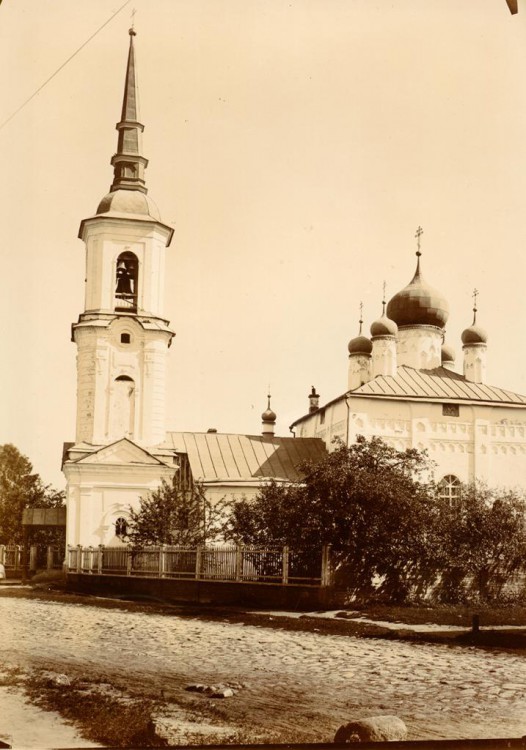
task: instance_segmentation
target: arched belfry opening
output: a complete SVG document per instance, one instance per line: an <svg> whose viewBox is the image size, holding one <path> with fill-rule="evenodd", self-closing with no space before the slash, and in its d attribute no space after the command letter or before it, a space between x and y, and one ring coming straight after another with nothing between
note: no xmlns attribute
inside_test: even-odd
<svg viewBox="0 0 526 750"><path fill-rule="evenodd" d="M129 251L125 251L118 256L116 264L115 293L115 311L137 312L138 286L139 261L135 254Z"/></svg>

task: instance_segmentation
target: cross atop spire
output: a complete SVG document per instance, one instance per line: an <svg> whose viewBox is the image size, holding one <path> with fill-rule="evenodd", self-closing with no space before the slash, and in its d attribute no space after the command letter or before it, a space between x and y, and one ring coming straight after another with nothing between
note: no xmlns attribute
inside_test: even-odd
<svg viewBox="0 0 526 750"><path fill-rule="evenodd" d="M363 307L364 309L363 301L361 301L359 307L360 311L359 328L359 335L363 334L362 333L363 317Z"/></svg>
<svg viewBox="0 0 526 750"><path fill-rule="evenodd" d="M144 174L148 161L141 154L141 137L144 127L139 121L138 92L135 61L134 38L136 34L132 20L132 26L129 30L130 39L123 102L120 122L115 126L119 132L117 150L110 162L114 168L114 177L110 192L121 189L136 190L146 193Z"/></svg>
<svg viewBox="0 0 526 750"><path fill-rule="evenodd" d="M420 249L421 245L421 237L423 233L423 230L421 226L418 226L417 231L416 229L415 237L417 240L417 254L416 252L417 257L420 257L421 253Z"/></svg>
<svg viewBox="0 0 526 750"><path fill-rule="evenodd" d="M383 289L382 308L382 316L385 316L386 310L386 282L384 279L383 285Z"/></svg>
<svg viewBox="0 0 526 750"><path fill-rule="evenodd" d="M473 322L473 326L476 322L477 304L477 300L479 293L478 289L474 288L472 295L473 297L473 311L474 315Z"/></svg>

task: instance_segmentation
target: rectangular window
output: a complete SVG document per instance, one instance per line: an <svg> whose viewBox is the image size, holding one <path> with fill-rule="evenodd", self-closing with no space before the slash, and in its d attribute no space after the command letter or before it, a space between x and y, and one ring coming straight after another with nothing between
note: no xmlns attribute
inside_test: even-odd
<svg viewBox="0 0 526 750"><path fill-rule="evenodd" d="M325 423L325 410L323 409L319 411L319 424L322 425Z"/></svg>
<svg viewBox="0 0 526 750"><path fill-rule="evenodd" d="M459 405L455 404L442 404L442 412L443 416L455 417L459 417Z"/></svg>

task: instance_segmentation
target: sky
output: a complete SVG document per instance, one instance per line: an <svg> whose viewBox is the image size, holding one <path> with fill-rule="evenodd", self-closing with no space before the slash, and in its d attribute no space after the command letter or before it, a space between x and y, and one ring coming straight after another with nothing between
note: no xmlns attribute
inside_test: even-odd
<svg viewBox="0 0 526 750"><path fill-rule="evenodd" d="M177 333L168 357L167 428L175 430L259 433L269 385L279 435L289 435L289 424L306 412L312 384L325 402L347 390L347 342L358 333L359 303L364 302L365 331L381 313L382 285L386 281L388 298L408 284L415 270L416 228L422 226L423 277L447 297L450 307L446 341L457 350L457 370L462 371L461 331L472 322L472 290L478 288L478 321L488 332L488 384L526 394L526 0L519 0L519 15L512 16L503 0L277 0L134 0L108 22L125 0L4 0L0 6L0 124L10 117L91 35L96 34L22 110L0 129L0 353L0 444L14 443L46 481L61 489L65 483L60 470L62 443L75 439L76 353L70 330L84 306L84 245L77 237L80 220L92 215L113 179L110 159L116 147L132 11L135 7L136 49L147 186L165 221L176 229L167 253L165 314Z"/></svg>

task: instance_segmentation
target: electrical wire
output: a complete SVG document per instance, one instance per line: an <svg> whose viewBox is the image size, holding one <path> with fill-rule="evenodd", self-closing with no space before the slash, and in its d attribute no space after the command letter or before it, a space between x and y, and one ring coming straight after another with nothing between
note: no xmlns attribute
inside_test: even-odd
<svg viewBox="0 0 526 750"><path fill-rule="evenodd" d="M64 63L62 63L49 78L45 81L5 120L0 125L0 130L4 127L40 92L76 55L108 24L132 1L130 0L126 0L123 5L108 18Z"/></svg>

